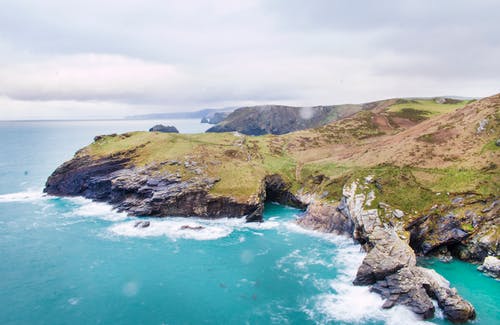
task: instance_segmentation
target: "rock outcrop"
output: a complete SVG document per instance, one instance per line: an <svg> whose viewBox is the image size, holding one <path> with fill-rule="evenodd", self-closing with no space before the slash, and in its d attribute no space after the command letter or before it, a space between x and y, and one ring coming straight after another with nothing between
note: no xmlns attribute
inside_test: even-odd
<svg viewBox="0 0 500 325"><path fill-rule="evenodd" d="M298 224L305 228L317 231L329 233L335 233L339 235L346 235L350 236L352 234L354 226L350 218L346 216L336 207L329 204L318 202L312 202L307 208L305 215L306 216L297 220Z"/></svg>
<svg viewBox="0 0 500 325"><path fill-rule="evenodd" d="M175 126L167 126L160 124L158 124L149 129L149 132L154 132L173 133L179 133L179 132Z"/></svg>
<svg viewBox="0 0 500 325"><path fill-rule="evenodd" d="M135 216L195 216L207 218L238 217L247 216L253 221L258 221L262 219L262 208L263 202L257 200L252 202L238 202L228 197L213 196L208 192L218 180L201 176L183 180L180 175L172 174L161 169L162 165L140 167L130 166L130 160L119 157L110 157L97 160L85 156L72 159L62 165L48 178L44 192L52 195L65 196L81 196L91 199L110 203L119 211L123 211ZM166 164L179 162L164 162Z"/></svg>
<svg viewBox="0 0 500 325"><path fill-rule="evenodd" d="M481 263L487 255L500 255L500 246L498 243L500 228L499 224L500 208L499 200L493 200L476 203L484 207L477 209L479 213L474 212L466 207L468 202L463 198L459 197L452 200L450 208L458 207L465 211L459 214L448 211L442 213L435 211L418 218L406 225L406 230L410 231L411 235L411 245L418 253L431 254L440 251L452 252L456 256L463 260Z"/></svg>
<svg viewBox="0 0 500 325"><path fill-rule="evenodd" d="M482 265L478 267L478 270L487 274L495 278L500 278L500 259L494 256L487 256L484 260L483 264Z"/></svg>
<svg viewBox="0 0 500 325"><path fill-rule="evenodd" d="M471 304L459 296L456 290L449 287L449 283L434 271L416 266L416 257L414 251L409 245L409 237L399 225L389 226L381 222L377 209L367 209L374 197L371 191L367 194L368 188L355 182L344 187L342 200L337 207L326 203L312 203L307 210L305 216L296 222L307 228L330 233L337 233L350 234L363 245L367 253L357 272L353 284L358 285L371 285L371 290L379 294L386 299L382 307L390 308L396 305L404 305L425 319L433 317L435 310L433 300L435 299L446 317L453 322L463 322L475 318L475 310ZM390 207L382 203L386 211Z"/></svg>

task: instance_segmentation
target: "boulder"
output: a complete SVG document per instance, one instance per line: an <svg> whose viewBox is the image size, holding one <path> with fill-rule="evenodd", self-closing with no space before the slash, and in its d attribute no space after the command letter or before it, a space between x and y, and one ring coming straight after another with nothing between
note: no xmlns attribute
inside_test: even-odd
<svg viewBox="0 0 500 325"><path fill-rule="evenodd" d="M206 228L202 226L194 226L186 225L182 225L180 228L180 230L194 230L198 231Z"/></svg>
<svg viewBox="0 0 500 325"><path fill-rule="evenodd" d="M478 270L487 274L495 278L500 278L500 259L494 256L487 256L484 260L483 264L482 265L478 267Z"/></svg>
<svg viewBox="0 0 500 325"><path fill-rule="evenodd" d="M160 124L158 124L149 129L149 132L153 132L172 133L179 133L179 132L175 126L167 126Z"/></svg>
<svg viewBox="0 0 500 325"><path fill-rule="evenodd" d="M136 223L135 221L134 227L137 228L146 228L150 226L150 222L148 221L137 221Z"/></svg>

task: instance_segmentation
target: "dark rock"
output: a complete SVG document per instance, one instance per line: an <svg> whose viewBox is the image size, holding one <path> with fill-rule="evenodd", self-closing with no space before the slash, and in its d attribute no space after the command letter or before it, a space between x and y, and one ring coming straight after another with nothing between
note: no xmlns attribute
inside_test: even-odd
<svg viewBox="0 0 500 325"><path fill-rule="evenodd" d="M209 119L207 117L203 117L200 122L203 123L209 123Z"/></svg>
<svg viewBox="0 0 500 325"><path fill-rule="evenodd" d="M160 125L156 125L149 129L149 132L154 132L171 133L179 133L179 132L175 126L167 126L159 124Z"/></svg>
<svg viewBox="0 0 500 325"><path fill-rule="evenodd" d="M410 308L415 313L425 319L433 317L434 315L435 308L425 288L428 284L419 269L415 267L404 267L394 273L390 274L386 277L377 281L371 288L371 291L376 292L386 299L382 308L389 308L397 304L404 305Z"/></svg>
<svg viewBox="0 0 500 325"><path fill-rule="evenodd" d="M263 203L258 201L243 203L237 202L229 197L213 197L208 192L218 180L200 175L184 181L176 175L165 172L159 173L155 167L145 167L141 168L130 166L130 160L121 156L96 159L86 156L76 157L60 166L47 180L44 192L52 195L63 196L82 196L87 198L110 203L119 211L123 211L136 216L194 216L208 218L239 217L250 214L257 210L261 211ZM262 213L254 215L254 220L262 220ZM154 173L155 177L151 178Z"/></svg>
<svg viewBox="0 0 500 325"><path fill-rule="evenodd" d="M496 147L497 146L500 146L500 139L497 139L495 142Z"/></svg>
<svg viewBox="0 0 500 325"><path fill-rule="evenodd" d="M374 284L371 290L380 294L387 300L384 304L385 308L398 304L408 306L411 310L425 319L433 317L434 309L431 298L436 299L446 318L453 322L465 322L469 320L474 319L476 315L473 306L458 295L455 289L449 287L449 283L435 271L419 267L404 267L395 273L390 275Z"/></svg>
<svg viewBox="0 0 500 325"><path fill-rule="evenodd" d="M150 226L150 222L148 221L137 221L136 223L135 221L134 227L137 228L146 228Z"/></svg>
<svg viewBox="0 0 500 325"><path fill-rule="evenodd" d="M289 191L290 187L283 179L280 175L274 174L276 175L269 175L264 178L265 195L264 199L268 201L277 202L286 205L296 207L302 209L307 206L293 194Z"/></svg>
<svg viewBox="0 0 500 325"><path fill-rule="evenodd" d="M194 230L198 231L199 230L205 229L205 227L201 226L194 226L186 225L182 225L180 229L183 230Z"/></svg>
<svg viewBox="0 0 500 325"><path fill-rule="evenodd" d="M462 228L462 223L454 214L450 213L444 216L435 215L431 216L427 216L408 225L406 229L411 231L411 245L419 251L427 254L439 247L457 244L467 238L470 234Z"/></svg>
<svg viewBox="0 0 500 325"><path fill-rule="evenodd" d="M115 133L108 135L98 135L94 137L94 141L96 142L101 140L107 137L115 137L118 135Z"/></svg>

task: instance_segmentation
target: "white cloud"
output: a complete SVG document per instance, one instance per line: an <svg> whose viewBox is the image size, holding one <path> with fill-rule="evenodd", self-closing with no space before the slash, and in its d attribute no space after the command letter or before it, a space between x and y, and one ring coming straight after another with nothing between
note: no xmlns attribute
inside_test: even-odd
<svg viewBox="0 0 500 325"><path fill-rule="evenodd" d="M174 66L166 64L149 62L117 55L89 54L50 57L42 60L1 66L0 81L0 93L13 99L36 100L114 100L118 101L135 100L146 101L150 98L166 98L175 95L175 90L188 84L187 77Z"/></svg>
<svg viewBox="0 0 500 325"><path fill-rule="evenodd" d="M486 96L497 92L500 81L500 45L499 22L495 14L500 8L499 2L484 0L473 3L457 0L430 1L412 0L395 1L385 0L362 5L334 0L270 2L254 0L222 1L208 0L192 2L177 0L91 0L81 1L49 0L42 2L31 0L5 0L0 11L0 96L4 96L0 117L67 116L95 116L124 115L121 110L139 114L160 110L168 111L191 110L210 107L276 103L298 105L311 105L366 101L399 96L433 96L446 94L469 96Z"/></svg>

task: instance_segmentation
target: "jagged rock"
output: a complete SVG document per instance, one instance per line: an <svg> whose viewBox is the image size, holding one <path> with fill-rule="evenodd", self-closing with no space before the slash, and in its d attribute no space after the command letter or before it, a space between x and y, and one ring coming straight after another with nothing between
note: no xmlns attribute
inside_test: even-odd
<svg viewBox="0 0 500 325"><path fill-rule="evenodd" d="M450 288L449 282L443 277L433 270L420 267L416 267L423 273L425 279L423 282L427 281L429 283L429 287L425 286L429 296L437 300L439 305L443 310L444 316L453 322L465 322L474 319L476 315L474 307L468 302L459 296L455 288Z"/></svg>
<svg viewBox="0 0 500 325"><path fill-rule="evenodd" d="M338 208L330 204L318 202L313 202L308 207L303 217L297 220L297 223L305 228L328 233L333 233L347 235L351 235L353 230L353 225L352 221L338 210Z"/></svg>
<svg viewBox="0 0 500 325"><path fill-rule="evenodd" d="M167 126L160 124L158 124L149 129L149 132L154 132L173 133L179 133L179 132L175 126Z"/></svg>
<svg viewBox="0 0 500 325"><path fill-rule="evenodd" d="M119 211L124 211L131 215L140 216L193 216L209 218L238 217L252 214L252 221L262 220L263 201L238 202L230 197L210 196L209 191L218 180L201 175L184 180L178 175L169 173L165 171L159 172L156 166L134 167L129 165L129 159L119 157L107 157L99 159L84 156L75 158L63 164L48 178L44 192L52 195L65 196L81 196L91 199L110 203Z"/></svg>
<svg viewBox="0 0 500 325"><path fill-rule="evenodd" d="M351 217L355 226L354 236L368 252L357 272L354 284L359 285L372 285L371 290L380 294L386 299L382 308L390 308L397 304L406 306L423 318L431 318L434 314L434 306L431 299L436 299L446 318L454 322L464 322L475 317L475 311L472 305L460 297L454 289L449 289L449 283L434 271L423 268L417 267L415 255L411 247L399 237L394 228L383 226L378 217L377 210L363 210L366 197L363 193L357 193L358 184L354 182L350 186L345 185L343 190L344 198L341 207L345 214ZM427 221L427 217L413 224L418 226Z"/></svg>
<svg viewBox="0 0 500 325"><path fill-rule="evenodd" d="M150 222L148 221L137 221L134 225L135 228L146 228L150 226Z"/></svg>
<svg viewBox="0 0 500 325"><path fill-rule="evenodd" d="M482 265L478 267L478 270L487 274L495 278L500 278L500 259L494 256L487 256L484 260L483 264Z"/></svg>
<svg viewBox="0 0 500 325"><path fill-rule="evenodd" d="M372 291L380 294L386 300L383 305L383 308L389 308L397 304L405 305L418 315L425 319L433 317L435 308L430 297L427 292L426 287L430 286L427 280L419 269L415 267L404 267L376 282L371 289Z"/></svg>
<svg viewBox="0 0 500 325"><path fill-rule="evenodd" d="M470 234L462 228L462 223L454 214L450 213L444 216L426 216L424 221L420 223L412 223L406 228L411 231L413 247L426 254L439 247L451 245L459 243L468 237Z"/></svg>
<svg viewBox="0 0 500 325"><path fill-rule="evenodd" d="M381 227L377 227L369 236L370 242L374 243L374 247L367 254L358 270L356 277L353 283L356 285L367 285L372 284L379 280L381 280L390 275L405 267L411 266L415 266L416 262L416 257L411 247L399 238L393 229L385 229Z"/></svg>

